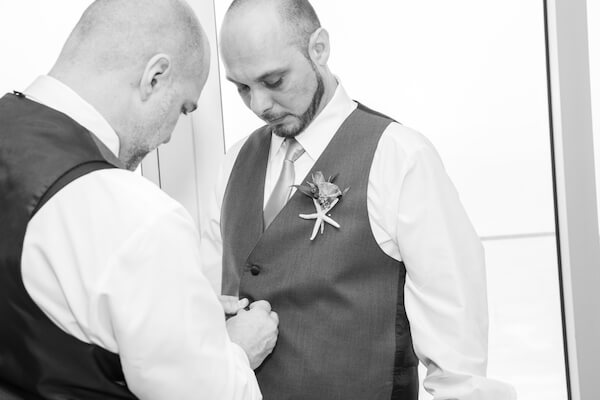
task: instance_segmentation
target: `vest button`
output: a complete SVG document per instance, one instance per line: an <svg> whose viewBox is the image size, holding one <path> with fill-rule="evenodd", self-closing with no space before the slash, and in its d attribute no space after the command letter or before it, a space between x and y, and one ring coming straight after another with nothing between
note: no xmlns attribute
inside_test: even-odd
<svg viewBox="0 0 600 400"><path fill-rule="evenodd" d="M250 271L253 276L255 276L259 275L261 270L260 266L256 265L252 265L250 268Z"/></svg>

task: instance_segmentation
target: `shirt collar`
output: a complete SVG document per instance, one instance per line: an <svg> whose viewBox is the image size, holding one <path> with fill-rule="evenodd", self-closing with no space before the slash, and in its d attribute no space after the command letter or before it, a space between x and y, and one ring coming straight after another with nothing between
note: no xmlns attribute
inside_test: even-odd
<svg viewBox="0 0 600 400"><path fill-rule="evenodd" d="M90 104L83 99L74 91L69 87L55 78L45 75L41 75L23 92L28 98L69 116L72 119L95 135L114 155L118 157L119 151L119 139L115 131L101 114Z"/></svg>
<svg viewBox="0 0 600 400"><path fill-rule="evenodd" d="M348 95L337 77L338 84L331 100L310 124L295 138L302 146L309 157L314 161L318 159L325 149L343 122L353 112L357 105ZM272 133L271 150L270 154L274 155L282 149L284 140L285 139Z"/></svg>

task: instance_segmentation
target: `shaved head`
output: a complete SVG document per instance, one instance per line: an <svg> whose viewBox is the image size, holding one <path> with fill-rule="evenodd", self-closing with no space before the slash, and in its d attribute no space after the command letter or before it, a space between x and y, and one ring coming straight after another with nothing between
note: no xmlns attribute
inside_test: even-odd
<svg viewBox="0 0 600 400"><path fill-rule="evenodd" d="M274 134L284 137L293 137L302 133L313 121L333 96L338 82L327 66L330 50L328 32L323 29L313 8L307 0L234 0L227 12L220 33L220 48L227 79L235 85L240 96L247 107L270 126Z"/></svg>
<svg viewBox="0 0 600 400"><path fill-rule="evenodd" d="M206 36L195 14L188 4L179 0L97 0L88 7L66 42L57 61L57 67L82 66L98 72L121 70L142 65L153 55L159 52L169 54L173 57L174 67L188 74L192 72L194 66L199 69L203 55L208 49Z"/></svg>
<svg viewBox="0 0 600 400"><path fill-rule="evenodd" d="M210 61L210 49L206 35L192 8L183 0L96 0L85 11L70 35L49 75L64 83L95 108L109 123L119 137L119 157L129 169L135 169L146 154L168 141L180 115L192 112L197 106L197 102L208 76Z"/></svg>
<svg viewBox="0 0 600 400"><path fill-rule="evenodd" d="M289 34L288 39L297 45L302 52L307 56L309 41L311 34L321 27L319 19L312 5L306 0L234 0L227 11L227 15L244 14L246 7L255 7L259 6L273 7L279 16L280 22L286 29L284 30Z"/></svg>

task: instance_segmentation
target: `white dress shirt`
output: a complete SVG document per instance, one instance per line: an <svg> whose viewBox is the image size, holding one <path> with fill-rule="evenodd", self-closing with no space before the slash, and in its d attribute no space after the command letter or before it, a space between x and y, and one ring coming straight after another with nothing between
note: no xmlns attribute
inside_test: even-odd
<svg viewBox="0 0 600 400"><path fill-rule="evenodd" d="M223 310L201 268L200 238L192 219L183 207L145 178L126 170L106 169L90 173L72 182L50 199L29 222L25 236L22 258L22 274L25 287L34 301L57 326L83 342L95 344L119 355L127 384L131 391L142 400L189 399L262 399L259 388L244 351L228 339ZM64 84L48 76L41 76L25 92L27 97L66 114L93 133L117 156L119 149L119 139L106 120L90 105Z"/></svg>
<svg viewBox="0 0 600 400"><path fill-rule="evenodd" d="M383 251L394 259L404 261L407 272L405 291L405 305L410 324L414 348L418 357L428 370L424 385L436 400L502 400L515 398L514 390L508 385L486 378L488 317L485 270L483 248L459 200L458 194L446 173L438 155L428 140L413 130L393 122L383 133L374 156L367 189L368 215L374 237ZM339 83L334 96L312 123L296 138L306 151L295 163L295 184L299 184L325 149L342 123L357 106ZM229 151L224 160L214 195L210 199L208 220L202 226L202 245L206 272L216 290L220 290L221 274L222 239L219 227L222 202L227 182L235 160L245 140L241 140ZM278 178L284 161L286 142L280 137L272 135L265 185L265 204Z"/></svg>

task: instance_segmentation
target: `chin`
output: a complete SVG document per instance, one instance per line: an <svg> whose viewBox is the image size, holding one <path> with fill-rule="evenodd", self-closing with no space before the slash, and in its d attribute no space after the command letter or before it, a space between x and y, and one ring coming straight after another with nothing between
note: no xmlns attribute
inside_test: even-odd
<svg viewBox="0 0 600 400"><path fill-rule="evenodd" d="M122 160L126 169L132 171L136 170L143 160L147 154L148 154L152 151L149 149L143 149L139 148L130 152L122 158Z"/></svg>
<svg viewBox="0 0 600 400"><path fill-rule="evenodd" d="M282 125L277 125L273 126L273 132L278 136L285 138L291 138L295 137L303 131L304 127L299 124L291 124L286 126Z"/></svg>
<svg viewBox="0 0 600 400"><path fill-rule="evenodd" d="M125 168L130 171L135 171L141 163L143 159L143 155L142 157L136 157L129 160L125 163Z"/></svg>
<svg viewBox="0 0 600 400"><path fill-rule="evenodd" d="M170 142L171 138L171 136L168 137L164 140L162 141L160 145L166 144Z"/></svg>

